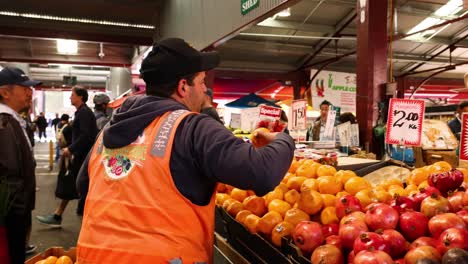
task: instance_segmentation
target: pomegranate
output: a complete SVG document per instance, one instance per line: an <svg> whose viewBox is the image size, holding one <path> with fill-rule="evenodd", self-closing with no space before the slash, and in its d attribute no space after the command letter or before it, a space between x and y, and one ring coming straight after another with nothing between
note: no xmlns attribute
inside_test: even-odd
<svg viewBox="0 0 468 264"><path fill-rule="evenodd" d="M336 235L330 235L332 236L328 236L325 240L325 244L328 244L333 245L340 249L341 250L342 248L340 236Z"/></svg>
<svg viewBox="0 0 468 264"><path fill-rule="evenodd" d="M460 248L466 250L468 250L468 231L466 230L461 229L457 228L449 228L441 233L438 242L437 248L440 253L443 254L448 250L452 248Z"/></svg>
<svg viewBox="0 0 468 264"><path fill-rule="evenodd" d="M314 249L321 245L324 239L321 227L319 223L308 221L301 221L295 228L293 234L293 238L295 245L299 247L304 253L308 254L312 253Z"/></svg>
<svg viewBox="0 0 468 264"><path fill-rule="evenodd" d="M451 171L447 172L442 172L430 174L428 178L428 182L430 186L433 186L439 190L442 194L442 195L447 196L448 192L456 190L463 183L464 177L462 172L456 169L452 169Z"/></svg>
<svg viewBox="0 0 468 264"><path fill-rule="evenodd" d="M392 200L390 204L391 207L398 211L400 214L407 211L408 210L416 210L416 205L413 199L409 197L405 196L396 196L395 199Z"/></svg>
<svg viewBox="0 0 468 264"><path fill-rule="evenodd" d="M344 249L351 250L353 247L354 242L356 238L360 236L363 232L365 232L369 231L367 226L362 222L356 221L358 222L353 222L347 223L340 225L339 232L339 234L341 241L342 246Z"/></svg>
<svg viewBox="0 0 468 264"><path fill-rule="evenodd" d="M382 236L376 233L372 232L365 232L358 236L355 240L353 246L353 250L357 255L360 251L367 250L381 250L387 252L385 253L390 253L390 247L385 241Z"/></svg>
<svg viewBox="0 0 468 264"><path fill-rule="evenodd" d="M391 257L395 259L396 258L402 257L407 250L407 242L402 234L395 230L391 229L387 229L380 233L382 237L389 247L389 253Z"/></svg>
<svg viewBox="0 0 468 264"><path fill-rule="evenodd" d="M466 225L468 226L468 209L464 209L464 210L459 211L456 213L459 217L463 219Z"/></svg>
<svg viewBox="0 0 468 264"><path fill-rule="evenodd" d="M436 194L432 194L431 196L424 199L421 204L421 208L420 211L429 219L437 214L446 213L450 211L448 200L442 196Z"/></svg>
<svg viewBox="0 0 468 264"><path fill-rule="evenodd" d="M436 248L429 246L419 246L419 247L412 249L406 253L405 257L404 258L406 264L415 264L419 261L417 260L426 259L433 260L439 262L440 262L441 258L441 256L439 252L438 252Z"/></svg>
<svg viewBox="0 0 468 264"><path fill-rule="evenodd" d="M340 264L344 263L344 258L343 254L340 249L333 245L332 245L326 244L328 245L323 245L316 248L313 252L311 258L311 263L319 263Z"/></svg>
<svg viewBox="0 0 468 264"><path fill-rule="evenodd" d="M425 236L428 232L428 220L425 215L419 212L406 212L400 215L399 222L399 227L402 233L407 240L412 241L422 236Z"/></svg>
<svg viewBox="0 0 468 264"><path fill-rule="evenodd" d="M355 255L354 251L351 251L348 255L347 259L347 263L350 264L354 264L354 261Z"/></svg>
<svg viewBox="0 0 468 264"><path fill-rule="evenodd" d="M465 192L458 191L458 192L453 193L449 193L447 199L449 203L450 211L454 213L455 213L459 211L464 207L463 204L463 197L464 199Z"/></svg>
<svg viewBox="0 0 468 264"><path fill-rule="evenodd" d="M386 204L382 203L373 203L368 206L368 210L365 218L366 223L371 230L384 229L395 229L398 223L399 215L397 211L390 206Z"/></svg>
<svg viewBox="0 0 468 264"><path fill-rule="evenodd" d="M322 231L324 238L326 238L332 235L338 235L339 225L335 223L330 223L332 224L326 224L322 226Z"/></svg>
<svg viewBox="0 0 468 264"><path fill-rule="evenodd" d="M438 244L438 240L431 237L419 237L410 244L409 250L416 248L420 246L430 246L436 248Z"/></svg>
<svg viewBox="0 0 468 264"><path fill-rule="evenodd" d="M399 259L398 259L394 261L394 264L405 264L405 262L403 258Z"/></svg>
<svg viewBox="0 0 468 264"><path fill-rule="evenodd" d="M344 216L349 214L355 211L362 211L362 208L359 200L355 197L351 195L345 195L336 200L336 204L335 206L336 210L336 214L339 219L343 218Z"/></svg>
<svg viewBox="0 0 468 264"><path fill-rule="evenodd" d="M429 220L428 225L429 230L433 238L438 238L443 231L449 228L455 228L466 229L466 225L463 220L462 218L461 218L457 215L453 213L446 213L442 214L436 215Z"/></svg>
<svg viewBox="0 0 468 264"><path fill-rule="evenodd" d="M353 264L393 264L393 260L392 259L386 252L377 250L371 251L367 250L363 250L355 255Z"/></svg>
<svg viewBox="0 0 468 264"><path fill-rule="evenodd" d="M413 200L415 204L416 210L419 211L420 209L421 202L426 198L432 195L433 194L441 195L440 191L434 187L430 186L429 186L425 188L421 188L419 193L416 194L411 197Z"/></svg>

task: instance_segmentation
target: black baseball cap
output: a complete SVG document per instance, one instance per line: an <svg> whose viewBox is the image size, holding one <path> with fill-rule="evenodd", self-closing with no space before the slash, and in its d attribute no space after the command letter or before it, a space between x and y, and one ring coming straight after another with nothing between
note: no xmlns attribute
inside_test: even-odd
<svg viewBox="0 0 468 264"><path fill-rule="evenodd" d="M4 67L0 72L0 86L7 85L17 85L29 87L34 86L36 86L42 83L42 82L29 79L29 78L21 69L14 67Z"/></svg>
<svg viewBox="0 0 468 264"><path fill-rule="evenodd" d="M155 43L152 48L152 50L143 61L140 70L140 75L147 84L164 84L172 82L182 77L199 72L211 70L218 66L220 62L220 58L218 52L200 52L192 47L182 39L178 38L167 38Z"/></svg>

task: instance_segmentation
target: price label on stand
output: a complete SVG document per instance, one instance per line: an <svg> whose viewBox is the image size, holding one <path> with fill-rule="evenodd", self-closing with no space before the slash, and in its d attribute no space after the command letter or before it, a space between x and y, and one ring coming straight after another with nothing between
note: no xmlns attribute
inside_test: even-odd
<svg viewBox="0 0 468 264"><path fill-rule="evenodd" d="M460 161L463 161L468 162L468 113L464 113L462 114L461 123L461 132L459 148L459 153Z"/></svg>
<svg viewBox="0 0 468 264"><path fill-rule="evenodd" d="M409 146L420 146L421 142L422 125L424 117L424 111L425 109L423 100L397 99L391 99L389 108L387 124L386 139L386 143L391 144L401 144Z"/></svg>
<svg viewBox="0 0 468 264"><path fill-rule="evenodd" d="M335 128L336 113L336 110L329 110L328 113L326 122L325 127L324 134L324 138L320 138L321 142L322 140L327 141L333 141L335 140L334 136Z"/></svg>
<svg viewBox="0 0 468 264"><path fill-rule="evenodd" d="M291 130L305 130L306 128L306 115L307 107L306 100L293 100L291 106L292 115L291 122Z"/></svg>

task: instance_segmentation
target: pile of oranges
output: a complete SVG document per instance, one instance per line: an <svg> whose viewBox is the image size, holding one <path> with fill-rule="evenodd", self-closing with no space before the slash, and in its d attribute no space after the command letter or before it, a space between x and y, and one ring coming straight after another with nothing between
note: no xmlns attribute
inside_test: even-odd
<svg viewBox="0 0 468 264"><path fill-rule="evenodd" d="M298 223L304 220L310 220L325 224L339 223L335 208L336 201L339 197L349 194L354 195L360 202L363 209L372 202L388 203L396 196L408 196L418 192L420 188L428 186L427 179L430 173L441 171L451 170L450 164L442 161L429 166L413 170L407 179L406 186L397 178L388 178L377 186L373 186L365 179L356 175L352 170L336 170L333 166L319 164L311 160L304 159L298 160L294 159L287 173L279 185L272 191L262 197L256 196L254 192L249 190L243 190L222 184L217 185L216 204L222 207L232 216L252 233L258 233L264 236L277 246L281 246L281 237L290 235ZM465 184L468 184L468 170L461 169L465 176Z"/></svg>
<svg viewBox="0 0 468 264"><path fill-rule="evenodd" d="M50 256L46 258L46 259L38 261L34 264L72 264L74 263L70 257L68 256L62 256L58 257L54 256ZM75 264L79 263L77 262L75 262Z"/></svg>

